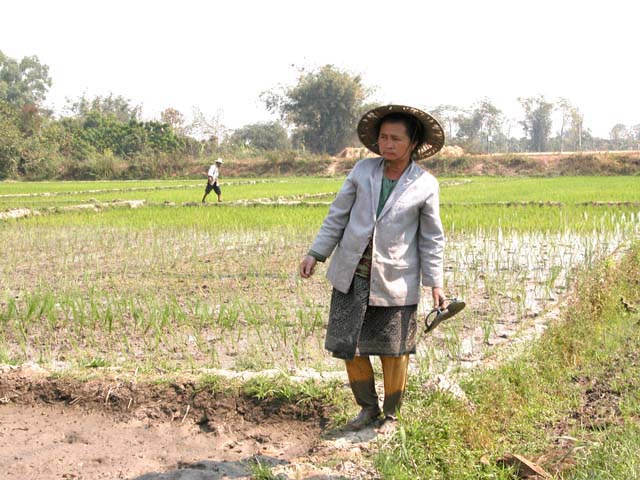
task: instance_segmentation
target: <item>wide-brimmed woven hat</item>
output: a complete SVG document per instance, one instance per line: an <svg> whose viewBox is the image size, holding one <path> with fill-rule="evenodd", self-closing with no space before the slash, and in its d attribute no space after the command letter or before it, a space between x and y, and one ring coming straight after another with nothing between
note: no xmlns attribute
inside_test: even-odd
<svg viewBox="0 0 640 480"><path fill-rule="evenodd" d="M385 116L392 113L402 113L410 115L418 119L423 126L425 134L425 140L417 146L413 153L413 159L423 159L435 154L444 146L445 136L443 129L436 119L429 114L419 109L413 107L401 105L385 105L371 110L364 114L360 120L357 129L358 135L362 143L370 150L380 155L377 137L380 123Z"/></svg>

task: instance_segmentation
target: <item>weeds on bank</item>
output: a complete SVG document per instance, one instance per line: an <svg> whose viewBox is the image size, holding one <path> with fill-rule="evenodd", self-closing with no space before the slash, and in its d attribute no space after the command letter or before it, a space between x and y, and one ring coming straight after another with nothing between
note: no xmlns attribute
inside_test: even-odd
<svg viewBox="0 0 640 480"><path fill-rule="evenodd" d="M304 408L311 408L315 405L320 404L334 408L345 401L347 394L341 386L340 382L336 380L324 380L308 379L301 381L294 381L288 376L283 374L274 377L262 376L257 376L243 384L242 390L245 395L261 400L280 400L287 403L294 403Z"/></svg>
<svg viewBox="0 0 640 480"><path fill-rule="evenodd" d="M273 473L270 465L266 461L262 461L257 455L249 463L251 475L251 480L276 480L284 478Z"/></svg>
<svg viewBox="0 0 640 480"><path fill-rule="evenodd" d="M377 458L377 466L385 478L466 479L512 479L513 471L498 466L497 460L505 453L515 453L536 459L552 473L566 479L606 478L621 479L639 478L640 418L640 337L639 316L631 303L640 304L640 245L636 245L619 263L604 261L581 275L578 287L562 319L556 323L522 355L498 368L472 374L461 383L468 401L456 399L449 394L423 391L424 378L414 378L410 383L400 429L382 448ZM600 398L594 391L610 396L609 404L599 405ZM561 446L561 438L576 439L571 446Z"/></svg>

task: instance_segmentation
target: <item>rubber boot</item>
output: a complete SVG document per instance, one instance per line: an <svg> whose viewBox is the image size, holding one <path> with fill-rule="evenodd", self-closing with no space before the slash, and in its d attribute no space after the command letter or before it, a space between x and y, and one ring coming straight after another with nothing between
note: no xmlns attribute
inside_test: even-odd
<svg viewBox="0 0 640 480"><path fill-rule="evenodd" d="M357 404L362 408L357 417L348 422L346 428L350 430L359 430L371 424L378 418L381 413L378 402L378 398L375 387L374 374L369 356L357 356L352 360L345 361L349 382Z"/></svg>

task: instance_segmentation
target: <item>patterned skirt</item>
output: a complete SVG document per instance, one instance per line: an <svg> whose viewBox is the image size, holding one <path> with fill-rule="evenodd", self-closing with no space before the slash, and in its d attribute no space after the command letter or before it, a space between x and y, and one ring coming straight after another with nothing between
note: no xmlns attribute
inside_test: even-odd
<svg viewBox="0 0 640 480"><path fill-rule="evenodd" d="M399 356L416 352L417 316L417 305L384 307L368 306L369 290L369 279L355 275L348 293L344 294L333 288L325 347L334 357L350 360L357 355Z"/></svg>

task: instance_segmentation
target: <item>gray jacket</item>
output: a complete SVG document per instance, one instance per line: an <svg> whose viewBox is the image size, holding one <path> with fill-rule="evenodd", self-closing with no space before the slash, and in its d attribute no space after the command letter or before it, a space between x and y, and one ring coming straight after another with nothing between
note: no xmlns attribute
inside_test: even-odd
<svg viewBox="0 0 640 480"><path fill-rule="evenodd" d="M436 178L412 162L402 175L378 217L376 213L380 194L384 163L381 157L364 159L358 162L348 176L332 204L319 232L312 245L311 250L327 257L334 253L326 276L335 289L344 293L348 292L357 266L370 240L373 244L369 304L375 306L397 306L417 304L420 299L420 279L424 286L443 287L443 254L445 239L439 212L439 186Z"/></svg>

